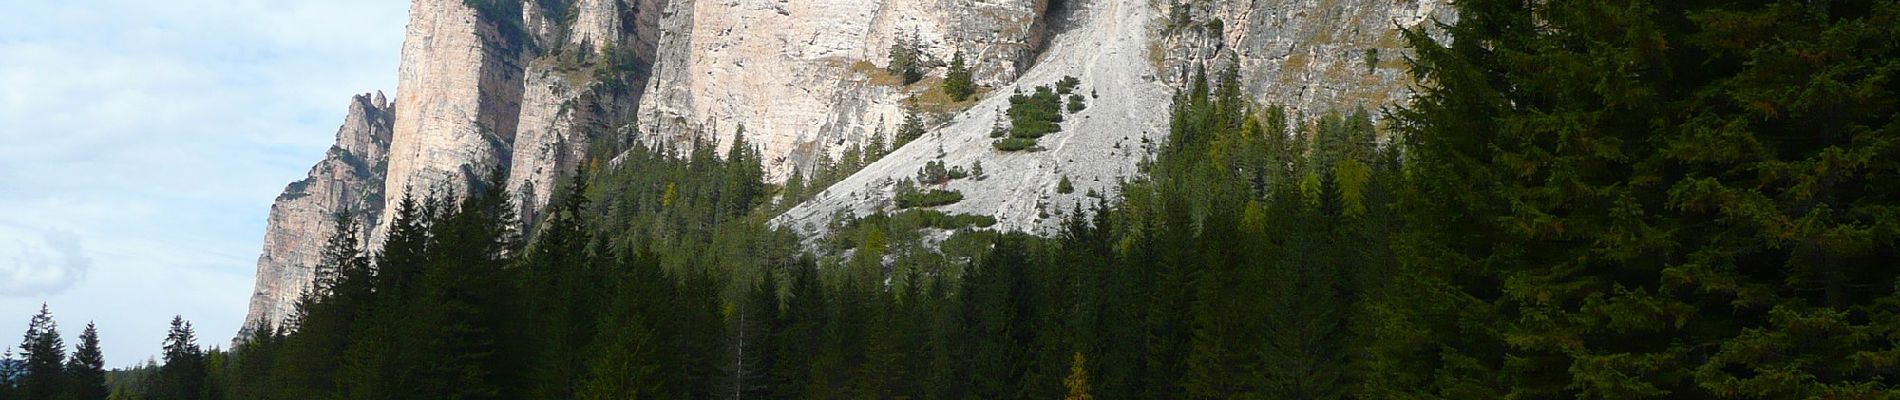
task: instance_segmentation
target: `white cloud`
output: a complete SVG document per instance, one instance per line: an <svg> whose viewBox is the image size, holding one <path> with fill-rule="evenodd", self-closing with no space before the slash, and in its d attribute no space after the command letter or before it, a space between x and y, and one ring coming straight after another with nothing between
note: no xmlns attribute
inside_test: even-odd
<svg viewBox="0 0 1900 400"><path fill-rule="evenodd" d="M79 0L10 2L0 17L0 147L0 229L0 273L0 336L10 327L22 327L44 300L65 327L98 321L110 366L129 366L156 353L171 315L182 314L197 326L206 346L223 344L242 322L269 204L285 184L300 178L331 143L351 95L377 90L393 91L407 9L405 0Z"/></svg>
<svg viewBox="0 0 1900 400"><path fill-rule="evenodd" d="M26 296L56 294L62 292L83 279L91 266L91 260L84 253L78 237L69 232L50 231L34 232L24 232L15 228L0 227L0 238L12 238L14 246L11 250L0 246L0 296Z"/></svg>

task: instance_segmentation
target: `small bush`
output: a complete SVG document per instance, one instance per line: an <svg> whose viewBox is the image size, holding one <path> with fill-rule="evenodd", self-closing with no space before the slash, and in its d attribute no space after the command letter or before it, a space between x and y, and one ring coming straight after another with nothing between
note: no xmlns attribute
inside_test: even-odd
<svg viewBox="0 0 1900 400"><path fill-rule="evenodd" d="M953 230L971 227L987 228L996 224L996 218L982 215L948 214L940 211L923 209L905 210L895 217L915 221L917 226L940 229Z"/></svg>
<svg viewBox="0 0 1900 400"><path fill-rule="evenodd" d="M1015 138L1004 138L993 143L993 147L1000 151L1009 152L1030 150L1036 147L1037 143L1035 139Z"/></svg>
<svg viewBox="0 0 1900 400"><path fill-rule="evenodd" d="M1075 189L1070 179L1065 174L1059 181L1056 189L1059 194L1069 194L1074 193Z"/></svg>
<svg viewBox="0 0 1900 400"><path fill-rule="evenodd" d="M960 192L947 190L929 190L929 191L905 193L899 195L896 202L899 209L934 207L953 204L961 201L964 197Z"/></svg>
<svg viewBox="0 0 1900 400"><path fill-rule="evenodd" d="M1075 88L1079 87L1081 82L1078 78L1071 76L1066 76L1056 83L1056 90L1058 94L1065 95L1071 94Z"/></svg>
<svg viewBox="0 0 1900 400"><path fill-rule="evenodd" d="M1069 97L1067 108L1068 112L1072 114L1084 110L1086 106L1084 97L1079 94L1074 94Z"/></svg>

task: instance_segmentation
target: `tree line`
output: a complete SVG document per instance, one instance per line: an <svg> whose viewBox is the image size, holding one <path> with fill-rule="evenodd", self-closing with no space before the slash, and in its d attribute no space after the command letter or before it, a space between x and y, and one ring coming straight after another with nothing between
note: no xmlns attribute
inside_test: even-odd
<svg viewBox="0 0 1900 400"><path fill-rule="evenodd" d="M286 326L260 327L228 356L181 356L179 371L203 365L203 396L126 398L329 398L1044 399L1895 398L1900 371L1900 167L1900 56L1900 3L1889 1L1649 1L1542 2L1473 0L1458 2L1459 22L1442 27L1449 41L1410 31L1417 97L1376 121L1366 109L1302 119L1250 102L1233 67L1191 77L1174 100L1168 137L1117 197L1074 206L1051 237L989 231L922 208L889 215L841 216L815 245L764 222L796 198L765 182L758 153L737 134L723 157L712 142L627 146L618 162L590 162L565 184L534 231L518 233L498 185L398 202L387 244L367 253L344 220L323 253L318 283ZM65 371L44 359L17 365Z"/></svg>

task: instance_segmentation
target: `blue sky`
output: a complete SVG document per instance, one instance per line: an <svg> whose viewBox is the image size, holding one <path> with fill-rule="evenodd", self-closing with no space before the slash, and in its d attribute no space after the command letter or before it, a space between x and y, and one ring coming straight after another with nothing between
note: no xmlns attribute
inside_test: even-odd
<svg viewBox="0 0 1900 400"><path fill-rule="evenodd" d="M70 345L89 320L98 323L109 367L127 367L156 355L173 314L194 322L203 345L226 346L244 318L269 205L287 183L301 178L330 145L352 94L384 90L392 99L408 1L390 0L69 0L61 1L11 1L0 7L0 348L14 348L30 316L48 302Z"/></svg>

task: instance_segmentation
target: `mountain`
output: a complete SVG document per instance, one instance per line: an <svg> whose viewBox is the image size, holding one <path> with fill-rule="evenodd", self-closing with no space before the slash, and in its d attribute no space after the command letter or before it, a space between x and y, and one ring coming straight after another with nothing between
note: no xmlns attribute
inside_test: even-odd
<svg viewBox="0 0 1900 400"><path fill-rule="evenodd" d="M1455 20L1444 0L1282 0L1164 3L1148 0L413 0L393 103L369 94L353 99L335 146L304 180L290 185L273 206L246 326L282 321L311 279L315 256L336 212L366 221L364 236L375 249L384 236L386 205L406 196L452 195L478 189L483 175L501 171L524 224L531 224L560 179L603 151L592 145L725 140L737 131L759 147L768 178L782 182L871 143L892 143L913 117L924 134L825 188L772 221L811 237L824 235L833 218L890 210L900 204L895 188L928 166L983 167L982 179L954 179L927 188L956 192L963 200L937 207L949 213L996 217L996 229L1045 233L1092 194L1109 197L1166 134L1171 96L1193 73L1238 67L1240 87L1262 104L1285 104L1299 117L1334 109L1377 108L1406 99L1409 87L1399 29L1436 29L1427 22ZM1007 124L1011 97L1070 77L1079 82L1073 90L1086 106L1065 115L1058 131L1036 139L1036 151L999 151L993 134ZM957 57L965 58L979 95L972 101L953 101L940 85ZM910 54L920 78L912 84L890 70L893 52Z"/></svg>

